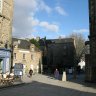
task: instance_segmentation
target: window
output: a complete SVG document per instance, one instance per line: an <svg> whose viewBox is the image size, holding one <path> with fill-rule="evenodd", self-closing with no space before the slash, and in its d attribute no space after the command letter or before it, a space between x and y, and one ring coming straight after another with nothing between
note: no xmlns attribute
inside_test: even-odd
<svg viewBox="0 0 96 96"><path fill-rule="evenodd" d="M25 59L25 54L23 54L23 59Z"/></svg>
<svg viewBox="0 0 96 96"><path fill-rule="evenodd" d="M14 53L14 59L16 59L16 53Z"/></svg>
<svg viewBox="0 0 96 96"><path fill-rule="evenodd" d="M31 58L33 61L33 55L31 53Z"/></svg>
<svg viewBox="0 0 96 96"><path fill-rule="evenodd" d="M32 51L34 52L34 47L32 47Z"/></svg>

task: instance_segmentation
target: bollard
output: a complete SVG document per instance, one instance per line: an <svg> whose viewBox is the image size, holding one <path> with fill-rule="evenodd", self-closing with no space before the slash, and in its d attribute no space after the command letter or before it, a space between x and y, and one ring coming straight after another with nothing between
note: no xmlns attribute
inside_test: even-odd
<svg viewBox="0 0 96 96"><path fill-rule="evenodd" d="M64 70L62 77L62 81L66 81L66 72Z"/></svg>

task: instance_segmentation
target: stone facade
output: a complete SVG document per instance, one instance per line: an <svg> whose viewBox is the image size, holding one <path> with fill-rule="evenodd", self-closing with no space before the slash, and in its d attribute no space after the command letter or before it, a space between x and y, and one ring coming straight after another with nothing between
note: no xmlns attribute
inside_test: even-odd
<svg viewBox="0 0 96 96"><path fill-rule="evenodd" d="M7 47L10 48L11 43L11 39L12 35L11 37L12 27L12 21L13 17L12 19L13 15L13 0L0 0L0 7L1 5L0 12L0 46L1 48L5 48L6 43L7 45Z"/></svg>
<svg viewBox="0 0 96 96"><path fill-rule="evenodd" d="M74 60L75 52L75 48L74 39L70 38L65 38L63 39L51 39L44 41L44 39L41 43L40 41L41 50L43 51L43 68L46 73L46 71L50 72L49 71L53 73L53 71L56 69L54 68L58 68L61 72L62 74L62 71L66 68L70 68L74 66ZM44 47L45 46L47 47Z"/></svg>
<svg viewBox="0 0 96 96"><path fill-rule="evenodd" d="M86 76L86 81L95 82L96 82L96 0L89 0L89 16L90 30L90 34L89 38L90 42L89 41L90 49L90 56L88 56L85 58L89 61L87 62L86 63L86 73L87 71Z"/></svg>
<svg viewBox="0 0 96 96"><path fill-rule="evenodd" d="M31 69L29 68L32 68L34 73L37 73L41 71L42 69L42 63L41 65L42 61L41 59L42 53L42 52L33 45L35 44L32 44L28 41L26 40L13 38L13 47L14 45L13 50L13 66L16 64L20 63L24 65L25 68L24 69L25 71L23 72L27 72Z"/></svg>
<svg viewBox="0 0 96 96"><path fill-rule="evenodd" d="M52 44L48 44L48 55L47 53L48 57L47 55L48 62L48 66L51 66L49 67L53 69L53 70L57 68L61 71L61 74L65 69L66 68L70 68L74 66L74 60L75 52L74 39L70 38L67 38L63 39L53 40L53 43Z"/></svg>
<svg viewBox="0 0 96 96"><path fill-rule="evenodd" d="M0 0L0 73L4 73L4 74L8 72L10 72L11 62L11 40L12 42L11 38L12 40L11 36L12 38L11 34L12 30L12 26L13 12L13 0Z"/></svg>

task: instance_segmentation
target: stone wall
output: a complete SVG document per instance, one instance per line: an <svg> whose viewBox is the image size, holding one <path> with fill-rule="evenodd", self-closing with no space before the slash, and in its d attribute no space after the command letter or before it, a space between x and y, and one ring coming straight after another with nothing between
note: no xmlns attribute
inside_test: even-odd
<svg viewBox="0 0 96 96"><path fill-rule="evenodd" d="M96 82L96 6L95 8L96 4L96 0L89 0L89 21L90 25L89 23L90 27L90 34L89 38L90 42L90 56L89 57L91 58L87 59L86 64L86 81L92 82Z"/></svg>
<svg viewBox="0 0 96 96"><path fill-rule="evenodd" d="M13 12L13 0L3 0L2 5L2 12L0 14L0 47L2 47L3 48L5 44L8 44L8 48L10 48L11 40L12 24Z"/></svg>
<svg viewBox="0 0 96 96"><path fill-rule="evenodd" d="M29 50L17 48L14 48L13 51L13 67L15 63L16 64L20 63L25 65L25 71L27 74L30 69L31 68L32 68L34 73L38 73L39 71L40 66L41 68L40 61L42 57L42 55L41 51L30 51L30 48ZM25 58L23 58L23 54L25 54ZM16 57L14 57L14 52L16 55Z"/></svg>
<svg viewBox="0 0 96 96"><path fill-rule="evenodd" d="M48 51L47 54L47 63L51 70L55 70L53 69L57 68L61 70L64 70L65 68L69 68L74 66L74 62L75 48L73 42L67 42L65 43L61 43L49 44L47 50Z"/></svg>

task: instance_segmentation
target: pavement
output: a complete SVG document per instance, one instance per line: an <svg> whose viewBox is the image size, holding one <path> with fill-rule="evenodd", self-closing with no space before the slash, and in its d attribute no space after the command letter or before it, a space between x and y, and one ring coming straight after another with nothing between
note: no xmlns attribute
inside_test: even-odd
<svg viewBox="0 0 96 96"><path fill-rule="evenodd" d="M29 77L28 73L26 76L26 74L22 76L21 79L22 83L31 83L33 79L32 77Z"/></svg>
<svg viewBox="0 0 96 96"><path fill-rule="evenodd" d="M59 80L55 79L53 75L48 75L36 74L31 77L33 78L30 78L26 75L23 76L21 80L23 81L19 84L26 84L23 86L13 88L9 89L11 88L6 88L6 90L4 90L0 91L0 94L2 94L2 96L8 96L9 93L9 95L10 96L11 93L14 96L46 96L44 95L49 96L60 96L58 95L63 96L96 96L96 84L94 83L88 83L84 82L84 75L79 75L78 74L77 79L73 79L73 76L71 75L67 75L67 81L62 81L61 79L61 75Z"/></svg>
<svg viewBox="0 0 96 96"><path fill-rule="evenodd" d="M37 81L38 82L52 85L66 88L76 90L85 92L89 92L96 93L96 83L89 83L84 81L84 75L81 75L77 76L77 79L73 79L73 75L68 75L67 77L67 81L62 81L60 77L60 80L56 80L53 75L49 76L51 75L47 76L49 75L41 75L37 74L39 75L35 75L33 79L33 81Z"/></svg>

